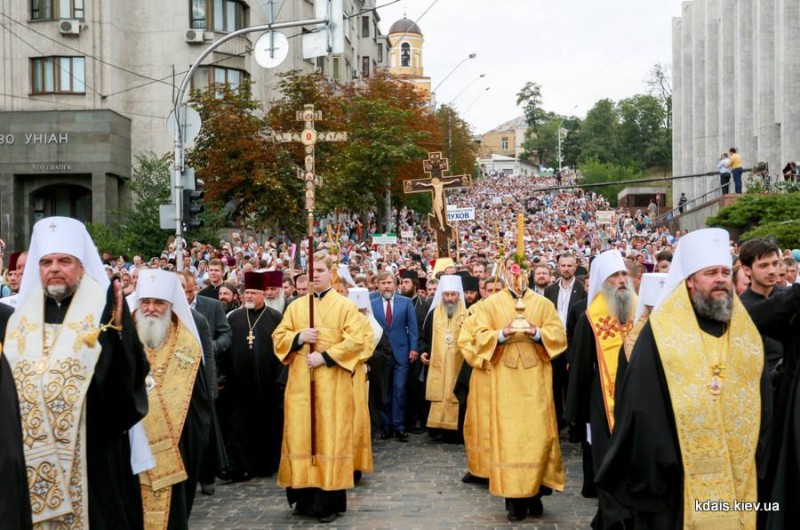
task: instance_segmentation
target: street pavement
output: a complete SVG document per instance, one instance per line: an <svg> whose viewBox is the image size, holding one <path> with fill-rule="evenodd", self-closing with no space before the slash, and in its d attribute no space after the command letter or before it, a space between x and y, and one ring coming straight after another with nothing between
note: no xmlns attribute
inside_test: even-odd
<svg viewBox="0 0 800 530"><path fill-rule="evenodd" d="M326 528L378 529L383 528L420 529L516 528L549 529L588 529L596 508L596 500L581 497L582 470L579 444L569 444L562 436L562 449L566 474L566 491L544 498L544 515L509 524L502 499L490 496L487 486L460 483L466 464L463 446L432 442L427 434L411 435L409 443L401 443L395 440L373 441L375 472L364 476L359 485L348 491L348 510L333 523L321 524L314 518L292 515L283 489L277 487L276 478L256 479L243 483L217 485L215 496L204 496L198 491L189 524L191 530Z"/></svg>

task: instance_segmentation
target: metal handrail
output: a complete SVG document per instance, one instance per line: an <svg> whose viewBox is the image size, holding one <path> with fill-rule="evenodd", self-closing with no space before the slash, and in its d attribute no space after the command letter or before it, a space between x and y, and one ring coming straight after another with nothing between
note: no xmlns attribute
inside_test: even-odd
<svg viewBox="0 0 800 530"><path fill-rule="evenodd" d="M724 195L722 192L723 187L730 187L730 183L723 186L722 185L686 202L682 205L676 207L656 217L654 224L657 226L663 223L668 222L675 218L678 215L686 214L696 208Z"/></svg>

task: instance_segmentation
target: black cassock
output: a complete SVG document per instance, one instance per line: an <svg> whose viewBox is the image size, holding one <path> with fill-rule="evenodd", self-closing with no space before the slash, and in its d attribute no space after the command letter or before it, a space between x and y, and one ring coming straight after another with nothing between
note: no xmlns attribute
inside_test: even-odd
<svg viewBox="0 0 800 530"><path fill-rule="evenodd" d="M32 529L31 512L26 475L18 400L14 381L7 361L0 353L0 528L10 530ZM0 336L4 336L7 322L14 309L0 303Z"/></svg>
<svg viewBox="0 0 800 530"><path fill-rule="evenodd" d="M580 432L581 440L585 440L585 424L589 423L591 431L591 442L590 446L591 464L584 454L585 475L588 471L587 467L591 466L591 472L586 478L590 479L596 475L608 449L611 435L605 407L600 379L595 336L587 315L584 311L578 316L570 348L569 376L565 409L565 419L574 424ZM615 382L615 404L627 365L627 360L622 346L618 353L618 364ZM602 503L592 526L597 529L604 526L602 519ZM583 448L586 454L585 442Z"/></svg>
<svg viewBox="0 0 800 530"><path fill-rule="evenodd" d="M274 353L272 333L282 318L280 313L265 306L259 310L239 308L228 316L233 334L233 339L230 350L221 359L221 370L224 374L230 424L227 442L232 468L231 472L234 479L243 479L249 476L270 476L277 471L279 465L283 425L282 394L278 382L282 366ZM252 348L248 341L250 325L254 325Z"/></svg>
<svg viewBox="0 0 800 530"><path fill-rule="evenodd" d="M599 464L596 480L604 524L609 525L632 516L634 528L661 529L681 529L683 524L683 466L669 389L651 326L648 321L640 333L619 389L615 412L615 428L603 462ZM698 324L703 331L718 338L723 334L723 323L697 316Z"/></svg>

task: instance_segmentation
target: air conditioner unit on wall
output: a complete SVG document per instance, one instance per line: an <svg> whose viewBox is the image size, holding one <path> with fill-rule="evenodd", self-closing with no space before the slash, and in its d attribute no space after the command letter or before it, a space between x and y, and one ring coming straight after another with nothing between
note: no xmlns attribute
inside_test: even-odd
<svg viewBox="0 0 800 530"><path fill-rule="evenodd" d="M78 20L72 20L67 19L59 21L59 30L61 34L70 35L76 35L80 34L81 26L81 22Z"/></svg>
<svg viewBox="0 0 800 530"><path fill-rule="evenodd" d="M204 42L204 30L200 29L188 29L185 33L185 41L191 43L200 43Z"/></svg>

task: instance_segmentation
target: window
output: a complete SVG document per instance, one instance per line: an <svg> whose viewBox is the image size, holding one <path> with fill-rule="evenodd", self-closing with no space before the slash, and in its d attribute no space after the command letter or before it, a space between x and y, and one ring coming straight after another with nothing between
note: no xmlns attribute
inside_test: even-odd
<svg viewBox="0 0 800 530"><path fill-rule="evenodd" d="M242 70L232 68L218 67L199 67L197 73L192 81L192 87L198 89L202 89L207 87L216 85L229 84L232 89L236 89L241 82L248 76L247 72Z"/></svg>
<svg viewBox="0 0 800 530"><path fill-rule="evenodd" d="M341 81L340 65L340 61L338 57L334 57L332 60L332 78L337 81Z"/></svg>
<svg viewBox="0 0 800 530"><path fill-rule="evenodd" d="M508 150L509 146L508 137L502 137L501 140L501 149L504 150Z"/></svg>
<svg viewBox="0 0 800 530"><path fill-rule="evenodd" d="M31 20L53 20L54 18L67 19L84 19L84 0L31 0Z"/></svg>
<svg viewBox="0 0 800 530"><path fill-rule="evenodd" d="M85 57L41 57L31 59L31 85L33 94L70 93L85 94Z"/></svg>
<svg viewBox="0 0 800 530"><path fill-rule="evenodd" d="M410 43L402 43L401 48L401 67L410 67Z"/></svg>
<svg viewBox="0 0 800 530"><path fill-rule="evenodd" d="M362 57L362 70L361 74L363 78L369 78L370 76L370 66L371 66L369 57Z"/></svg>
<svg viewBox="0 0 800 530"><path fill-rule="evenodd" d="M377 59L378 63L383 63L384 59L384 47L382 42L379 42L377 46Z"/></svg>
<svg viewBox="0 0 800 530"><path fill-rule="evenodd" d="M370 37L370 16L362 16L361 19L362 24L361 25L361 37L366 38Z"/></svg>
<svg viewBox="0 0 800 530"><path fill-rule="evenodd" d="M316 58L316 65L318 69L318 70L324 77L325 69L325 57L321 56Z"/></svg>
<svg viewBox="0 0 800 530"><path fill-rule="evenodd" d="M247 26L247 6L243 1L237 0L190 0L190 28L212 30L218 32L232 32Z"/></svg>

